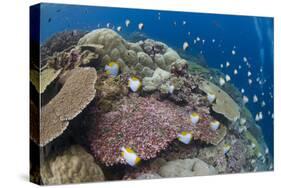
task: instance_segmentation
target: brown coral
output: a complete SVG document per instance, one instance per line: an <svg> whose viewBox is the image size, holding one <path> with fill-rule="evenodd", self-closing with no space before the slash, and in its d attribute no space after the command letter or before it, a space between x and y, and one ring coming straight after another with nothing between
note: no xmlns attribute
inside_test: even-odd
<svg viewBox="0 0 281 188"><path fill-rule="evenodd" d="M97 76L95 68L76 68L71 72L71 76L68 78L63 87L60 91L47 105L42 108L41 113L40 141L40 145L44 146L55 138L62 134L67 127L70 121L75 117L91 102L95 95L96 90L94 88Z"/></svg>
<svg viewBox="0 0 281 188"><path fill-rule="evenodd" d="M199 87L203 92L208 93L215 94L216 98L216 100L212 105L212 109L217 113L224 115L225 117L231 121L235 121L240 118L240 109L239 107L231 97L226 93L214 84L208 81L204 80L200 82Z"/></svg>
<svg viewBox="0 0 281 188"><path fill-rule="evenodd" d="M104 175L101 169L95 162L92 156L84 150L81 146L76 145L71 147L67 150L62 153L62 154L55 157L44 162L44 164L40 171L43 183L46 185L55 184L78 183L85 182L100 181L104 181Z"/></svg>
<svg viewBox="0 0 281 188"><path fill-rule="evenodd" d="M170 142L177 138L177 134L184 130L193 132L194 139L198 139L207 143L215 144L225 136L221 133L224 129L222 125L218 131L210 131L209 124L213 119L204 109L196 111L202 116L200 120L195 127L190 121L189 116L192 110L188 107L180 107L168 101L161 102L152 97L145 98L132 95L129 97L124 97L119 104L115 106L115 110L107 113L96 114L96 123L90 136L91 144L91 150L95 157L108 166L120 163L125 163L120 154L120 147L130 147L135 151L136 151L141 159L145 160L156 157L159 152L167 147Z"/></svg>

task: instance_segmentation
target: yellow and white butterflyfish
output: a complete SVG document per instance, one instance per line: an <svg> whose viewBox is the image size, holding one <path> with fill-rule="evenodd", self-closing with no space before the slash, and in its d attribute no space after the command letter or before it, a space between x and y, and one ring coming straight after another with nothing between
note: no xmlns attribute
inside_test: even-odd
<svg viewBox="0 0 281 188"><path fill-rule="evenodd" d="M124 148L126 147L122 147L121 150L121 154L124 159L129 165L133 167L140 163L141 159L131 148L128 147Z"/></svg>
<svg viewBox="0 0 281 188"><path fill-rule="evenodd" d="M216 120L212 121L210 123L210 129L214 131L218 129L220 125L220 122Z"/></svg>
<svg viewBox="0 0 281 188"><path fill-rule="evenodd" d="M135 92L139 90L140 89L142 84L141 83L140 79L136 77L132 76L131 78L130 76L128 83L128 87L129 87L131 91Z"/></svg>
<svg viewBox="0 0 281 188"><path fill-rule="evenodd" d="M229 144L225 144L223 147L223 150L224 154L227 154L229 151L231 147Z"/></svg>
<svg viewBox="0 0 281 188"><path fill-rule="evenodd" d="M119 71L119 64L116 62L111 62L106 65L105 66L105 70L108 75L115 77L118 75Z"/></svg>
<svg viewBox="0 0 281 188"><path fill-rule="evenodd" d="M181 133L177 135L178 140L183 143L186 144L188 144L192 141L193 137L193 133L191 130L190 132L182 131Z"/></svg>
<svg viewBox="0 0 281 188"><path fill-rule="evenodd" d="M216 98L215 94L209 93L207 93L207 98L210 103L213 103L214 102Z"/></svg>
<svg viewBox="0 0 281 188"><path fill-rule="evenodd" d="M192 112L190 115L190 119L193 125L196 125L198 122L200 118L199 114L195 112Z"/></svg>

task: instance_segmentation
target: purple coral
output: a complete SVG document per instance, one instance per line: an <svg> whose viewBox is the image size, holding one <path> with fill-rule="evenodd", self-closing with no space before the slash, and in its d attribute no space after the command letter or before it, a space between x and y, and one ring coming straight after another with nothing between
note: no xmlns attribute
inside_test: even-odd
<svg viewBox="0 0 281 188"><path fill-rule="evenodd" d="M167 101L161 102L152 97L144 98L131 95L130 97L125 97L120 101L115 110L107 113L96 113L96 120L94 128L90 135L91 149L94 156L99 160L109 166L120 163L125 163L120 154L120 147L130 147L136 152L141 159L146 160L156 157L159 152L167 147L170 142L177 138L177 134L184 130L187 131L193 131L194 139L199 139L208 143L216 142L221 135L219 132L214 132L209 129L209 122L213 120L211 116L203 111L204 112L198 111L201 117L200 121L196 126L192 125L189 119L190 109L184 107L180 107L171 102Z"/></svg>

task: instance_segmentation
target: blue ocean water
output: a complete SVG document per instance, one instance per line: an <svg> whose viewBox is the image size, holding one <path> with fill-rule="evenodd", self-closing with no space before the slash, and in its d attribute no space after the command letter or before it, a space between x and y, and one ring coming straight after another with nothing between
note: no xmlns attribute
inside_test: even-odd
<svg viewBox="0 0 281 188"><path fill-rule="evenodd" d="M128 35L129 33L138 32L138 24L142 22L145 26L141 32L153 39L161 41L176 49L182 49L183 42L187 41L189 45L188 51L194 54L201 54L206 60L209 67L218 68L224 73L231 76L231 82L240 90L245 89L244 95L250 99L247 105L254 117L261 112L263 117L258 123L262 128L265 140L271 153L273 154L273 68L273 18L263 17L238 16L211 14L178 12L167 11L149 10L114 8L49 4L42 4L41 9L41 34L40 42L42 43L54 34L63 31L76 29L90 31L99 27L108 27L116 29L118 26L122 27L121 35ZM130 19L130 26L125 28L125 19ZM258 101L254 103L253 98L256 94ZM230 63L230 67L226 67L226 62ZM235 68L239 74L234 74ZM249 71L252 76L247 76ZM253 81L249 85L249 79ZM261 105L264 101L265 106ZM223 63L223 68L220 67Z"/></svg>

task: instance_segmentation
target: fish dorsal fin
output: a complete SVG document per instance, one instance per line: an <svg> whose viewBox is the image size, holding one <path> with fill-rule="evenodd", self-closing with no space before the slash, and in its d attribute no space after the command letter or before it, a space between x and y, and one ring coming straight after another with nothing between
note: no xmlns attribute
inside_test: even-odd
<svg viewBox="0 0 281 188"><path fill-rule="evenodd" d="M191 116L195 117L199 116L196 112L192 112Z"/></svg>
<svg viewBox="0 0 281 188"><path fill-rule="evenodd" d="M136 81L140 80L136 77L134 76L130 78L132 79L130 80Z"/></svg>
<svg viewBox="0 0 281 188"><path fill-rule="evenodd" d="M111 62L110 61L109 66L112 67L115 65L119 66L118 65L117 62Z"/></svg>
<svg viewBox="0 0 281 188"><path fill-rule="evenodd" d="M186 131L182 131L181 133L184 137L185 135L186 137L187 133Z"/></svg>
<svg viewBox="0 0 281 188"><path fill-rule="evenodd" d="M131 148L127 147L126 150L128 153L134 153L134 152Z"/></svg>

